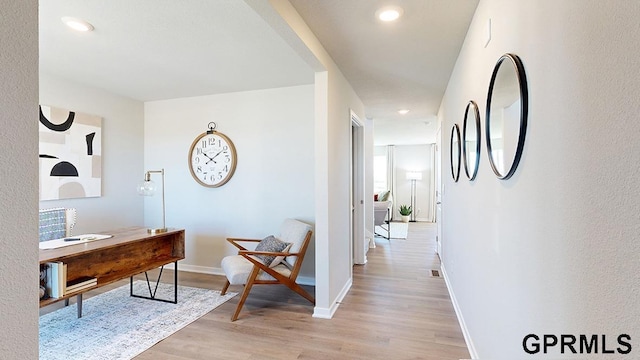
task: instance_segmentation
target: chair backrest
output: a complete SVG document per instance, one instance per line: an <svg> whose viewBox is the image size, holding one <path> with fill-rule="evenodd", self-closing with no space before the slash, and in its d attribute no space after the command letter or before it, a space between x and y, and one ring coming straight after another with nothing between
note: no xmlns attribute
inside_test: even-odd
<svg viewBox="0 0 640 360"><path fill-rule="evenodd" d="M71 232L76 222L76 208L52 208L50 209L40 209L39 214L39 241L44 241L66 237L71 235Z"/></svg>
<svg viewBox="0 0 640 360"><path fill-rule="evenodd" d="M312 230L311 225L292 219L285 219L281 226L279 239L285 242L292 243L292 245L289 252L294 253L300 252L308 232ZM289 256L284 259L292 268L298 260L303 258L298 256Z"/></svg>

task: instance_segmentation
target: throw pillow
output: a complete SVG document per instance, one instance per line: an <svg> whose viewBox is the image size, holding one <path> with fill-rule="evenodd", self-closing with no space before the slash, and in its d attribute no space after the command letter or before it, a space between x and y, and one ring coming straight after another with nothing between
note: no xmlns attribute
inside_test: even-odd
<svg viewBox="0 0 640 360"><path fill-rule="evenodd" d="M378 201L378 194L374 194L374 201Z"/></svg>
<svg viewBox="0 0 640 360"><path fill-rule="evenodd" d="M45 241L62 238L66 237L66 214L64 208L52 208L54 209L39 210L39 241Z"/></svg>
<svg viewBox="0 0 640 360"><path fill-rule="evenodd" d="M254 251L275 252L287 252L292 245L291 243L284 242L276 238L272 234L259 242ZM256 257L260 259L271 268L277 266L284 258L284 256L267 255L257 254Z"/></svg>
<svg viewBox="0 0 640 360"><path fill-rule="evenodd" d="M379 193L378 197L378 201L388 201L389 196L390 192L391 191L383 191Z"/></svg>
<svg viewBox="0 0 640 360"><path fill-rule="evenodd" d="M285 265L289 265L284 261L285 257L286 256L276 256L269 266L271 268L272 268L280 264L280 263L284 263ZM283 253L289 252L293 244L291 243L284 243L288 245L280 252L285 252Z"/></svg>

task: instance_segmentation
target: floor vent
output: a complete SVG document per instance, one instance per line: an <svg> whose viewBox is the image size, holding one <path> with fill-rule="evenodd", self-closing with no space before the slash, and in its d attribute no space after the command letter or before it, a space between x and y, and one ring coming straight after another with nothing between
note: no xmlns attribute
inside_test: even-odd
<svg viewBox="0 0 640 360"><path fill-rule="evenodd" d="M431 273L431 277L440 277L440 273L439 270L433 270L432 268Z"/></svg>

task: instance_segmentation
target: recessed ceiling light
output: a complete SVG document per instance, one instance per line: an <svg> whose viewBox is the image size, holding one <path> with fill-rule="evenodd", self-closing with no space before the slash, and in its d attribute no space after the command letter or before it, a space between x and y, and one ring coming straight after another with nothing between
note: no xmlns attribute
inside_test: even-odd
<svg viewBox="0 0 640 360"><path fill-rule="evenodd" d="M376 12L376 17L380 20L385 22L389 22L397 20L403 13L403 9L399 7L395 6L388 6L378 9Z"/></svg>
<svg viewBox="0 0 640 360"><path fill-rule="evenodd" d="M81 19L70 17L62 17L62 22L66 24L66 25L74 30L84 32L88 32L94 30L94 29L93 25L92 25L86 21Z"/></svg>
<svg viewBox="0 0 640 360"><path fill-rule="evenodd" d="M398 110L398 113L402 115L408 114L407 113L411 110L405 109L400 109L402 110Z"/></svg>

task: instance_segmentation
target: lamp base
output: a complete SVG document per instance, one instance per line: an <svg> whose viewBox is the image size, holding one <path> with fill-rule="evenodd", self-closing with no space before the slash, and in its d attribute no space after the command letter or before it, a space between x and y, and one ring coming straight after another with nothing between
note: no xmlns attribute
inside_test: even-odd
<svg viewBox="0 0 640 360"><path fill-rule="evenodd" d="M168 231L168 229L166 228L148 228L147 231L150 234L155 234L164 233Z"/></svg>

